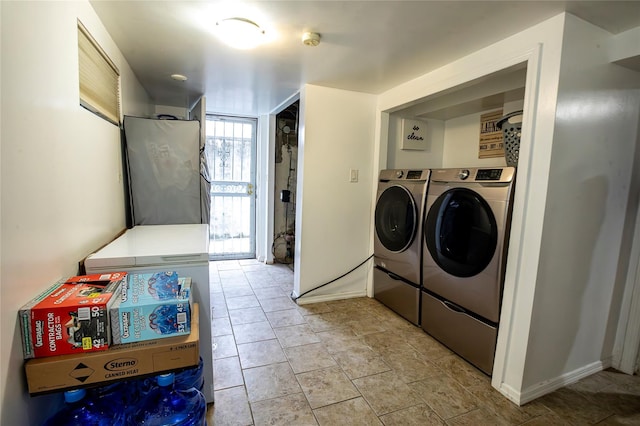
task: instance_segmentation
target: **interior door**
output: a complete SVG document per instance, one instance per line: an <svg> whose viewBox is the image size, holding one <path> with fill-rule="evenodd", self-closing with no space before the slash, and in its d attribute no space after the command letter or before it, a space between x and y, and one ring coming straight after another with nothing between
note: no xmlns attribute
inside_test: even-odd
<svg viewBox="0 0 640 426"><path fill-rule="evenodd" d="M207 115L205 152L207 157L211 187L210 238L209 252L211 260L251 258L255 258L255 183L256 137L257 120L249 118L211 115Z"/></svg>

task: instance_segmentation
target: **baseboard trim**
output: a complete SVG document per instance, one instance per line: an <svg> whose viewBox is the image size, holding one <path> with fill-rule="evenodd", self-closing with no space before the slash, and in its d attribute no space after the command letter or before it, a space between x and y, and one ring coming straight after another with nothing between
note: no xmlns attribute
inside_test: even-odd
<svg viewBox="0 0 640 426"><path fill-rule="evenodd" d="M592 363L579 368L552 379L541 382L529 387L522 392L518 392L512 388L508 388L500 389L503 394L519 405L523 405L558 389L574 383L584 378L607 368L611 365L611 358Z"/></svg>
<svg viewBox="0 0 640 426"><path fill-rule="evenodd" d="M295 300L300 305L315 303L347 299L352 298L363 297L367 297L366 289L355 291L334 294L313 296L305 296L302 298Z"/></svg>

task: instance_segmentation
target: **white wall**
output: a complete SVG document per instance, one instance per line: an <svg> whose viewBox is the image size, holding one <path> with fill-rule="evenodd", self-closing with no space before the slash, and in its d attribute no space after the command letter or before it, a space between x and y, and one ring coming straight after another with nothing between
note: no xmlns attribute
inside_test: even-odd
<svg viewBox="0 0 640 426"><path fill-rule="evenodd" d="M626 275L619 273L619 264L629 258L629 242L624 238L633 235L633 228L625 229L628 217L635 218L637 205L627 205L630 192L638 192L638 183L631 184L640 115L640 74L609 63L608 52L604 49L611 34L568 14L564 35L555 128L542 244L524 382L525 392L536 393L536 385L561 378L566 381L609 365Z"/></svg>
<svg viewBox="0 0 640 426"><path fill-rule="evenodd" d="M79 106L77 23L78 17L119 68L122 77L123 111L129 114L145 115L149 113L148 98L113 42L104 29L87 1L75 2L0 2L2 51L1 78L2 93L1 162L1 240L2 252L0 281L1 349L1 425L39 424L50 412L54 398L46 396L29 397L24 378L21 339L17 321L17 309L58 279L75 274L80 260L124 228L123 184L121 180L120 129Z"/></svg>
<svg viewBox="0 0 640 426"><path fill-rule="evenodd" d="M402 117L394 114L389 115L389 141L387 149L386 165L382 168L389 169L401 168L416 169L441 168L443 160L445 122L441 120L428 119L424 120L426 124L427 130L425 146L425 150L405 150L401 149L400 144L404 136L402 133Z"/></svg>
<svg viewBox="0 0 640 426"><path fill-rule="evenodd" d="M305 85L300 97L300 108L296 228L294 293L298 296L347 272L371 255L371 201L374 178L372 169L374 148L375 96L310 85ZM342 279L299 300L300 303L365 295L370 266L366 265ZM349 183L350 169L359 169L359 182Z"/></svg>

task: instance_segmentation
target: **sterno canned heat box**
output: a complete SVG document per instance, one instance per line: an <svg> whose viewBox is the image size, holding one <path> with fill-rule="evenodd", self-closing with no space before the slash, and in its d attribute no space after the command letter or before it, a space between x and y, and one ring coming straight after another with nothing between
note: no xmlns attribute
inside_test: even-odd
<svg viewBox="0 0 640 426"><path fill-rule="evenodd" d="M111 343L111 329L108 312L113 303L117 302L117 295L123 282L126 282L127 272L113 272L115 273L96 274L72 277L54 284L20 309L19 316L23 341L24 359L106 350Z"/></svg>
<svg viewBox="0 0 640 426"><path fill-rule="evenodd" d="M111 346L107 351L33 359L25 361L25 370L29 393L35 395L94 385L101 385L120 380L129 379L139 376L155 375L179 369L198 365L199 359L198 303L194 303L192 307L193 312L191 333L187 335Z"/></svg>

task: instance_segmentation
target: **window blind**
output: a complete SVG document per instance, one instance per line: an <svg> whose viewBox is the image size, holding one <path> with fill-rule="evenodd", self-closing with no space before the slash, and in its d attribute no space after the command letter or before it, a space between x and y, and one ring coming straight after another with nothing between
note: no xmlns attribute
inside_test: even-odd
<svg viewBox="0 0 640 426"><path fill-rule="evenodd" d="M79 78L80 90L80 105L97 114L118 126L120 119L119 72L115 65L82 24L79 20L78 23Z"/></svg>

